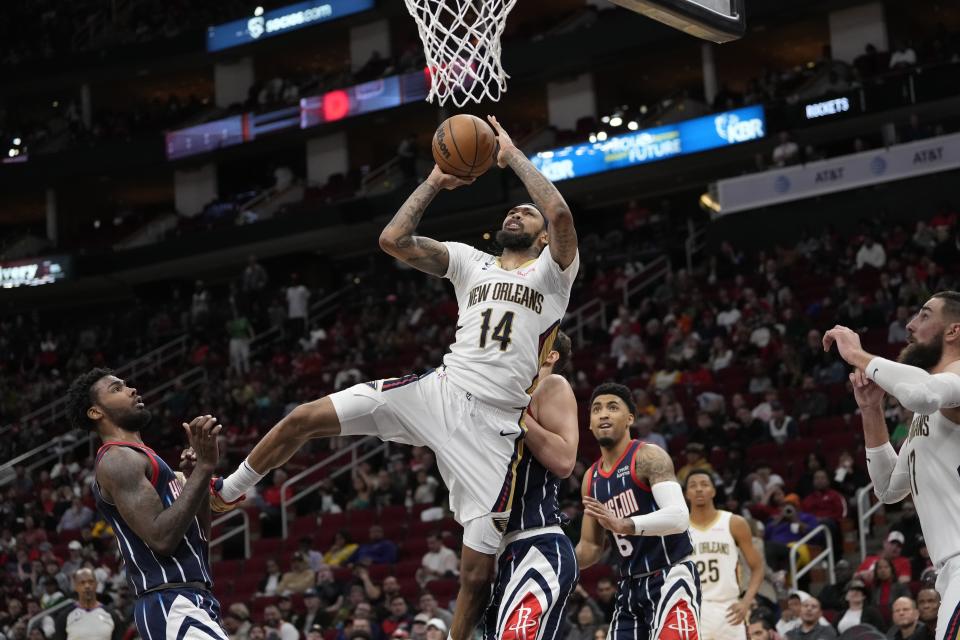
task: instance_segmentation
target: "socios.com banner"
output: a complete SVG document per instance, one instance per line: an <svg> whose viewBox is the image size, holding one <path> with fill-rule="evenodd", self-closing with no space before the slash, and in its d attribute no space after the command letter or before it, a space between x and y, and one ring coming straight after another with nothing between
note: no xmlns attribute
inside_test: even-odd
<svg viewBox="0 0 960 640"><path fill-rule="evenodd" d="M717 192L721 215L897 180L960 168L960 134L953 134L820 161L718 181Z"/></svg>
<svg viewBox="0 0 960 640"><path fill-rule="evenodd" d="M552 181L574 178L708 150L763 138L766 132L763 106L752 106L664 126L611 137L603 142L571 146L538 153L530 158L537 168Z"/></svg>
<svg viewBox="0 0 960 640"><path fill-rule="evenodd" d="M266 38L368 10L374 8L374 0L310 0L265 12L261 15L234 21L215 26L208 27L207 40L207 51L213 52L245 44Z"/></svg>

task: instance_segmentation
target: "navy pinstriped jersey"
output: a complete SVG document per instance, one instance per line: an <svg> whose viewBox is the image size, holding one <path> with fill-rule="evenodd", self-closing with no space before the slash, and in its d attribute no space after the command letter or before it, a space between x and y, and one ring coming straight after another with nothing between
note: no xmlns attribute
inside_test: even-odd
<svg viewBox="0 0 960 640"><path fill-rule="evenodd" d="M115 505L105 500L96 482L93 489L98 509L114 530L119 548L125 564L128 582L138 597L148 590L166 583L199 582L212 586L210 569L208 544L196 515L174 554L170 556L158 556L133 531L123 519ZM96 460L98 464L107 449L114 446L123 446L140 452L148 458L152 466L151 482L159 495L164 508L169 508L183 488L171 469L151 448L136 443L108 442L99 449Z"/></svg>
<svg viewBox="0 0 960 640"><path fill-rule="evenodd" d="M527 450L521 458L516 471L515 497L506 529L506 533L562 524L564 520L560 511L558 495L560 479L548 470Z"/></svg>
<svg viewBox="0 0 960 640"><path fill-rule="evenodd" d="M609 472L602 471L602 458L592 465L586 475L589 482L588 493L608 507L619 517L628 517L650 513L659 509L648 486L636 478L634 460L637 452L645 443L632 439L625 452ZM629 536L609 534L618 560L620 577L643 574L661 569L684 559L694 551L688 531L683 533L665 536Z"/></svg>

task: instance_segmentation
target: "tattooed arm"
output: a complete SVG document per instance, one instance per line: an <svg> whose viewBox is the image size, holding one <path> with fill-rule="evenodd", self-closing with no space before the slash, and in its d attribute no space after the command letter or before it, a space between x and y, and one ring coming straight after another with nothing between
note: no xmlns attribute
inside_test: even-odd
<svg viewBox="0 0 960 640"><path fill-rule="evenodd" d="M442 243L427 237L415 235L415 231L427 207L441 189L452 189L472 183L473 179L465 180L443 173L436 165L430 175L407 199L381 233L379 240L380 247L390 255L421 271L437 276L442 276L447 272L449 261L448 251Z"/></svg>
<svg viewBox="0 0 960 640"><path fill-rule="evenodd" d="M556 187L544 176L514 144L508 134L493 116L487 116L496 132L499 146L498 164L502 169L509 165L522 181L534 203L546 218L548 223L550 253L560 267L565 270L574 260L577 250L577 236L572 215L568 206Z"/></svg>

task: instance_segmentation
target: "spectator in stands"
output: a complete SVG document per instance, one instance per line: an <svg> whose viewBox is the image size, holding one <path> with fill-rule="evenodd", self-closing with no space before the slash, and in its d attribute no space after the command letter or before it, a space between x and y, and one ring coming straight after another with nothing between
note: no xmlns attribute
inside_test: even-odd
<svg viewBox="0 0 960 640"><path fill-rule="evenodd" d="M595 634L600 627L596 618L596 614L594 610L590 605L585 603L578 608L570 612L567 617L568 631L566 636L566 640L593 640Z"/></svg>
<svg viewBox="0 0 960 640"><path fill-rule="evenodd" d="M323 554L313 548L314 544L313 538L309 536L304 536L299 539L299 551L306 560L309 567L312 571L317 572L324 565Z"/></svg>
<svg viewBox="0 0 960 640"><path fill-rule="evenodd" d="M347 563L357 550L358 545L353 543L349 531L342 529L335 534L333 542L330 548L324 554L324 560L326 564L332 567L341 566Z"/></svg>
<svg viewBox="0 0 960 640"><path fill-rule="evenodd" d="M265 570L266 574L264 578L260 583L258 590L258 595L269 596L273 596L278 595L278 587L283 576L280 570L279 565L274 559L270 558L266 562Z"/></svg>
<svg viewBox="0 0 960 640"><path fill-rule="evenodd" d="M234 305L233 316L226 324L226 332L229 339L229 348L230 366L235 375L242 376L250 373L250 342L255 336L253 328L246 316L238 311Z"/></svg>
<svg viewBox="0 0 960 640"><path fill-rule="evenodd" d="M359 546L351 560L351 562L367 566L392 564L396 562L397 552L397 545L392 541L384 538L384 531L381 525L372 525L369 530L369 538L368 542Z"/></svg>
<svg viewBox="0 0 960 640"><path fill-rule="evenodd" d="M288 474L282 469L278 469L274 471L271 486L256 495L255 502L261 513L261 518L265 518L264 528L278 528L280 521L280 511L282 502L281 497L282 486L288 480ZM293 495L293 491L292 487L287 487L286 492L288 500Z"/></svg>
<svg viewBox="0 0 960 640"><path fill-rule="evenodd" d="M811 419L821 417L826 415L828 407L828 399L825 393L819 390L813 375L804 375L801 384L801 390L795 400L794 409L799 418L799 422L804 423Z"/></svg>
<svg viewBox="0 0 960 640"><path fill-rule="evenodd" d="M426 640L444 640L447 636L447 626L443 621L438 618L433 618L426 624L426 634L425 636Z"/></svg>
<svg viewBox="0 0 960 640"><path fill-rule="evenodd" d="M838 463L836 468L833 473L833 485L843 494L849 496L854 495L859 488L866 485L868 481L865 473L861 470L855 467L852 454L848 451L842 451L838 457Z"/></svg>
<svg viewBox="0 0 960 640"><path fill-rule="evenodd" d="M941 602L941 597L935 588L929 587L921 589L917 595L917 604L919 620L930 630L936 630L938 619L938 613Z"/></svg>
<svg viewBox="0 0 960 640"><path fill-rule="evenodd" d="M931 251L935 248L937 243L935 231L928 226L926 220L918 220L916 224L915 231L912 237L912 241L915 246L926 251Z"/></svg>
<svg viewBox="0 0 960 640"><path fill-rule="evenodd" d="M786 633L786 639L791 640L832 640L838 637L834 627L822 622L822 611L820 602L814 597L808 595L801 603L799 618L800 622L798 626Z"/></svg>
<svg viewBox="0 0 960 640"><path fill-rule="evenodd" d="M781 476L772 472L771 466L765 462L759 462L754 470L751 488L751 497L753 502L767 504L771 493L777 488L783 489L785 483Z"/></svg>
<svg viewBox="0 0 960 640"><path fill-rule="evenodd" d="M436 496L440 486L439 481L433 476L428 474L425 469L421 469L416 472L416 485L412 496L414 504L434 504L436 500Z"/></svg>
<svg viewBox="0 0 960 640"><path fill-rule="evenodd" d="M657 445L666 451L668 447L666 440L661 434L654 431L654 420L650 416L642 415L636 419L634 427L636 432L636 437L640 440Z"/></svg>
<svg viewBox="0 0 960 640"><path fill-rule="evenodd" d="M58 532L79 530L85 528L92 522L94 515L93 510L83 504L79 498L74 498L69 509L64 512L57 527Z"/></svg>
<svg viewBox="0 0 960 640"><path fill-rule="evenodd" d="M250 623L242 621L232 610L228 610L222 617L223 627L226 632L230 640L248 640ZM248 627L244 630L244 624Z"/></svg>
<svg viewBox="0 0 960 640"><path fill-rule="evenodd" d="M798 163L800 158L800 149L797 143L793 141L789 132L783 130L778 137L779 141L778 145L774 148L772 155L772 162L775 167L784 167Z"/></svg>
<svg viewBox="0 0 960 640"><path fill-rule="evenodd" d="M878 631L885 628L884 622L880 613L875 607L869 604L869 590L863 582L858 580L851 580L846 589L846 605L840 613L836 623L837 630L841 635L850 628L862 624L868 624L874 626Z"/></svg>
<svg viewBox="0 0 960 640"><path fill-rule="evenodd" d="M279 608L274 605L269 605L264 608L263 614L264 624L264 628L267 635L267 640L269 640L271 633L275 634L281 640L299 640L299 633L294 625L284 620L281 615ZM253 640L252 633L250 640Z"/></svg>
<svg viewBox="0 0 960 640"><path fill-rule="evenodd" d="M431 618L429 615L422 613L418 613L413 619L410 629L410 640L425 640L426 634L426 626Z"/></svg>
<svg viewBox="0 0 960 640"><path fill-rule="evenodd" d="M194 326L202 326L205 324L210 312L210 294L202 280L197 279L192 297L191 310L191 319Z"/></svg>
<svg viewBox="0 0 960 640"><path fill-rule="evenodd" d="M919 552L922 539L922 530L913 500L908 498L901 504L901 517L891 528L891 530L901 532L904 537L904 541L901 551L901 556L909 559L916 557ZM915 571L913 575L918 575Z"/></svg>
<svg viewBox="0 0 960 640"><path fill-rule="evenodd" d="M816 596L825 610L830 610L839 611L847 608L848 604L846 597L846 591L853 575L853 569L850 563L845 559L840 559L835 564L835 581L831 583L826 584ZM863 593L868 594L865 587Z"/></svg>
<svg viewBox="0 0 960 640"><path fill-rule="evenodd" d="M684 449L685 454L686 464L680 468L677 474L678 481L682 484L685 483L687 477L693 470L704 470L712 476L717 474L706 457L706 449L702 443L698 442L689 442Z"/></svg>
<svg viewBox="0 0 960 640"><path fill-rule="evenodd" d="M786 570L789 565L789 553L791 547L798 547L798 568L802 568L811 558L808 544L797 545L798 541L819 525L816 518L809 514L799 510L799 498L794 494L790 494L783 498L785 502L781 509L770 518L765 524L765 548L767 563L775 571Z"/></svg>
<svg viewBox="0 0 960 640"><path fill-rule="evenodd" d="M421 565L415 577L422 587L432 580L443 578L454 578L459 575L459 561L455 552L444 545L438 531L431 531L427 537L428 551L422 556Z"/></svg>
<svg viewBox="0 0 960 640"><path fill-rule="evenodd" d="M866 266L872 267L878 270L883 269L886 263L886 253L882 244L877 242L873 236L868 234L865 237L856 255L856 267L858 270L862 269Z"/></svg>
<svg viewBox="0 0 960 640"><path fill-rule="evenodd" d="M290 570L283 575L276 590L278 594L303 593L314 586L315 582L315 573L311 568L303 554L300 551L293 553L290 564Z"/></svg>
<svg viewBox="0 0 960 640"><path fill-rule="evenodd" d="M263 303L263 296L269 283L269 276L266 270L258 261L255 255L248 256L248 263L243 272L241 283L241 290L247 303L253 305L254 310Z"/></svg>
<svg viewBox="0 0 960 640"><path fill-rule="evenodd" d="M428 591L424 591L419 598L419 615L427 616L427 620L433 618L437 618L443 621L448 627L452 622L453 617L451 612L441 607L433 594Z"/></svg>
<svg viewBox="0 0 960 640"><path fill-rule="evenodd" d="M771 613L767 610L755 609L751 614L748 627L748 640L782 640L781 635L777 632L776 628L770 619Z"/></svg>
<svg viewBox="0 0 960 640"><path fill-rule="evenodd" d="M612 580L606 576L598 580L596 584L594 601L602 612L603 616L603 623L608 625L612 621L613 613L616 607L616 589Z"/></svg>
<svg viewBox="0 0 960 640"><path fill-rule="evenodd" d="M320 598L324 611L325 616L323 619L325 624L329 624L332 616L341 608L344 598L341 590L334 578L333 572L329 565L324 565L317 573L317 582L315 589Z"/></svg>
<svg viewBox="0 0 960 640"><path fill-rule="evenodd" d="M875 560L871 573L872 577L872 604L879 609L886 625L890 625L893 604L899 597L911 595L906 581L902 582L897 580L894 571L893 564L886 558L880 557Z"/></svg>
<svg viewBox="0 0 960 640"><path fill-rule="evenodd" d="M322 625L318 624L314 624L307 628L304 632L306 640L324 640L324 629Z"/></svg>
<svg viewBox="0 0 960 640"><path fill-rule="evenodd" d="M893 625L887 632L887 640L933 640L936 630L927 628L925 624L919 620L918 604L908 595L897 598L892 605L892 615Z"/></svg>
<svg viewBox="0 0 960 640"><path fill-rule="evenodd" d="M830 486L829 475L825 469L819 469L813 473L813 491L802 500L801 505L802 510L814 516L820 524L826 525L830 530L833 538L835 554L842 554L841 523L847 514L847 503L844 497Z"/></svg>
<svg viewBox="0 0 960 640"><path fill-rule="evenodd" d="M782 405L779 401L775 401L771 404L772 414L771 418L768 422L768 437L778 444L782 445L797 438L797 424L795 419L791 416L787 415Z"/></svg>
<svg viewBox="0 0 960 640"><path fill-rule="evenodd" d="M888 326L888 344L901 344L907 341L907 336L906 325L909 321L909 309L905 306L897 306L896 317Z"/></svg>
<svg viewBox="0 0 960 640"><path fill-rule="evenodd" d="M896 578L900 583L909 583L911 579L911 570L909 560L901 556L905 540L904 533L894 530L889 532L885 541L880 555L870 555L865 558L858 569L856 576L868 585L874 587L876 562L881 559L887 560L895 570Z"/></svg>
<svg viewBox="0 0 960 640"><path fill-rule="evenodd" d="M412 624L413 620L413 616L410 612L409 606L405 598L400 595L395 595L390 599L389 606L389 615L381 622L381 627L384 637L390 637L398 629L408 629Z"/></svg>
<svg viewBox="0 0 960 640"><path fill-rule="evenodd" d="M416 133L409 133L400 143L397 150L397 162L405 180L411 181L416 179L416 161L418 153L417 138Z"/></svg>
<svg viewBox="0 0 960 640"><path fill-rule="evenodd" d="M300 282L298 273L291 273L290 284L286 291L287 307L287 320L291 335L294 339L298 339L305 334L308 320L310 291Z"/></svg>
<svg viewBox="0 0 960 640"><path fill-rule="evenodd" d="M61 571L66 575L74 575L76 571L83 566L84 560L81 555L83 547L82 543L78 540L72 540L68 545L68 557L61 567Z"/></svg>

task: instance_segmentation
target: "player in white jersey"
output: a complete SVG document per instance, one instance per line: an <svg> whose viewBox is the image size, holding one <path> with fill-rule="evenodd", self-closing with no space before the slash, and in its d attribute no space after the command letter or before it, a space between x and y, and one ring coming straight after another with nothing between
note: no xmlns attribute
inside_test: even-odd
<svg viewBox="0 0 960 640"><path fill-rule="evenodd" d="M753 545L749 525L741 516L716 508L714 502L716 491L712 474L701 469L690 472L685 483L685 495L690 506L690 531L702 592L701 617L700 630L703 640L746 640L747 633L746 622L764 575L764 562ZM750 569L750 582L744 594L740 598L739 563L741 551Z"/></svg>
<svg viewBox="0 0 960 640"><path fill-rule="evenodd" d="M930 556L938 572L936 588L942 597L936 633L937 640L956 640L960 635L960 479L960 383L960 292L944 291L933 295L907 325L908 343L895 362L866 353L857 334L846 327L836 326L825 334L823 341L825 351L836 344L842 358L856 369L851 375L856 401L862 412L868 471L879 499L884 503L893 504L912 494ZM890 443L883 409L885 393L889 393L914 414L909 434L898 455Z"/></svg>
<svg viewBox="0 0 960 640"><path fill-rule="evenodd" d="M490 120L498 134L498 165L511 167L526 187L534 203L511 207L496 238L504 250L498 257L456 242L440 242L414 233L427 206L442 189L454 189L472 182L434 170L406 201L380 235L380 245L387 253L426 273L452 281L459 307L456 338L441 366L428 374L367 382L295 408L261 440L236 472L222 482L220 497L227 502L237 500L266 473L283 464L310 438L343 435L374 435L389 441L430 447L436 455L439 470L449 490L451 510L464 529L459 596L450 634L456 640L470 637L488 599L495 570L495 557L512 508L517 470L523 452L524 416L542 364L551 350L580 264L572 215L559 192L515 146L508 135L491 116Z"/></svg>

